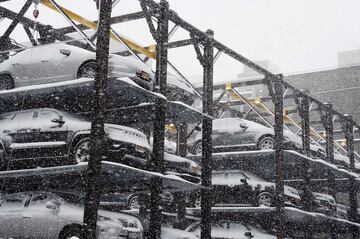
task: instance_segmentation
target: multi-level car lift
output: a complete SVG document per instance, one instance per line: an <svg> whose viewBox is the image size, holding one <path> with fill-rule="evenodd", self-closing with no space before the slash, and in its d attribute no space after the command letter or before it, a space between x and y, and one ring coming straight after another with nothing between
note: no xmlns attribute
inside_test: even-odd
<svg viewBox="0 0 360 239"><path fill-rule="evenodd" d="M98 4L101 11L99 22L101 26L97 34L97 43L103 43L102 47L98 44L97 51L98 63L107 58L107 48L109 36L109 25L113 23L143 18L147 21L150 30L156 42L156 74L160 93L166 93L166 81L167 51L172 48L193 45L198 58L204 69L203 104L203 126L202 185L206 187L211 187L212 156L211 137L212 126L211 119L206 115L213 116L213 81L212 83L214 58L224 53L264 76L263 82L267 85L274 105L275 129L275 138L274 163L276 190L276 203L275 218L278 238L284 238L284 205L282 196L284 192L284 152L282 143L283 133L283 94L285 89L293 90L293 95L297 100L300 113L304 154L309 155L310 144L309 111L310 102L316 104L322 113L325 128L327 132L326 152L329 164L334 162L334 150L332 138L333 132L332 117L336 115L342 123L347 143L347 149L351 170L355 170L354 161L353 135L354 127L359 127L357 123L353 121L351 117L343 115L336 111L329 105L323 104L303 91L297 89L283 81L282 75L275 75L261 67L214 39L212 31L203 32L182 19L173 11L169 9L167 2L163 0L159 3L149 0L140 0L141 12L110 18L111 6L113 2L109 0L104 0ZM12 12L4 8L0 8L0 16L14 20L1 39L1 51L17 48L10 41L9 36L17 24L21 23L25 28L25 32L30 33L28 29L37 26L44 43L59 40L72 40L63 33L69 32L69 28L56 29L35 22L23 16L26 11L30 6L31 1L27 1L19 13ZM166 101L160 100L155 104L154 150L153 163L155 171L161 171L163 164L163 145L166 108ZM105 109L103 98L105 93L106 59L105 64L98 68L95 100L102 103L98 105L99 114L95 114L94 122L98 122L100 134L94 134L94 141L98 142L100 148L102 140L101 129L105 118L101 118ZM158 206L161 182L156 180L152 192L151 221L152 229L151 238L160 238L160 212ZM201 204L202 229L201 238L210 238L211 230L211 203L209 191L203 188ZM189 32L190 38L175 42L168 42L169 31L168 26L169 21ZM350 197L351 207L350 220L354 222L358 221L355 177L351 177L350 190ZM311 178L309 174L309 160L303 160L301 174L305 191L309 192ZM87 238L94 238L94 229L96 225L96 210L87 209L88 221ZM98 173L89 177L91 181L97 182L100 170L100 153L92 161L97 162L94 168ZM97 205L96 201L98 190L87 192L95 197L89 197L93 205ZM56 9L69 18L64 11L58 8L53 0L43 2L51 3ZM335 189L334 176L330 171L330 188ZM357 238L357 231L353 229L353 238ZM33 43L37 44L29 33L28 37ZM180 139L183 154L184 139ZM154 25L153 18L157 19L157 29ZM83 25L76 25L75 28L87 28ZM219 50L214 57L214 49ZM201 52L200 44L204 48ZM310 198L305 198L306 203ZM337 237L334 233L331 237Z"/></svg>

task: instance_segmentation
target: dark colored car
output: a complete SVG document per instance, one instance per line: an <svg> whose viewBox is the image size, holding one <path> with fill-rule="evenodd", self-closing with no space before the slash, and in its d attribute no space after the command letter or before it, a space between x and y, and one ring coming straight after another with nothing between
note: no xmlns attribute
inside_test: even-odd
<svg viewBox="0 0 360 239"><path fill-rule="evenodd" d="M213 120L213 133L212 137L213 151L218 152L233 151L247 149L270 150L274 149L274 130L270 128L257 123L239 118L221 118ZM202 134L200 130L196 130L189 138L188 145L189 152L193 154L201 154L202 150ZM302 143L300 138L288 130L284 130L284 145L288 148L301 148Z"/></svg>
<svg viewBox="0 0 360 239"><path fill-rule="evenodd" d="M90 136L91 123L85 118L65 112L53 109L45 108L36 109L12 112L0 115L0 143L4 145L7 160L3 161L3 168L8 169L8 164L10 168L27 168L39 166L55 166L69 164L74 164L89 161ZM151 148L145 134L133 128L112 124L105 124L106 146L107 160L140 168L147 169L151 153ZM166 174L174 174L190 181L198 183L200 170L197 164L190 160L166 153L164 162Z"/></svg>
<svg viewBox="0 0 360 239"><path fill-rule="evenodd" d="M32 166L34 162L38 166L52 166L84 162L89 159L90 136L91 123L85 119L78 116L54 109L43 108L38 109L19 111L4 114L0 115L0 132L11 137L12 142L5 145L8 158L11 164L20 165L23 167ZM137 166L146 164L150 156L150 146L145 135L141 132L135 129L123 126L111 124L105 124L106 141L108 157L112 161L117 161L131 165Z"/></svg>
<svg viewBox="0 0 360 239"><path fill-rule="evenodd" d="M227 170L225 171L213 171L212 175L213 201L213 206L242 206L246 207L253 206L274 206L275 183L269 182L249 172L238 170ZM299 207L301 198L298 191L294 188L285 185L284 190L284 200L286 205L290 206ZM195 193L192 197L192 204L196 207L200 206L199 195Z"/></svg>

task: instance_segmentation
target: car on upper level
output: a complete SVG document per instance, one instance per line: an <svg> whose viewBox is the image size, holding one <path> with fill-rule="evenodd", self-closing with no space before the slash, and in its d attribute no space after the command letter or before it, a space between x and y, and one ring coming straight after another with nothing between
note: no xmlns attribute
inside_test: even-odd
<svg viewBox="0 0 360 239"><path fill-rule="evenodd" d="M75 164L88 161L90 149L91 122L86 118L81 116L50 108L41 108L0 114L0 144L5 150L5 161L2 160L3 165L13 168L27 168L41 166L55 166L69 164ZM145 134L136 129L124 126L113 124L105 124L104 127L105 132L106 146L105 154L108 161L125 164L147 170L152 149ZM164 160L166 174L174 174L190 181L197 183L199 182L200 169L197 163L191 160L170 154L165 153Z"/></svg>
<svg viewBox="0 0 360 239"><path fill-rule="evenodd" d="M89 160L91 122L85 118L59 110L46 108L35 109L11 112L0 115L0 132L12 138L11 144L6 145L6 150L10 164L19 165L22 167L41 166L55 166L67 164L75 164ZM141 166L146 164L150 157L150 146L145 135L141 132L133 128L112 124L105 124L106 150L108 160L127 164L133 166Z"/></svg>
<svg viewBox="0 0 360 239"><path fill-rule="evenodd" d="M275 134L273 129L258 123L239 118L221 118L213 120L213 132L212 137L213 151L217 152L234 151L247 149L260 150L270 150L274 149L275 143L274 136ZM201 154L202 150L202 134L199 126L189 138L188 145L189 152L193 154ZM301 138L297 136L289 130L284 129L284 136L283 140L285 148L290 149L299 149L302 147L301 142Z"/></svg>
<svg viewBox="0 0 360 239"><path fill-rule="evenodd" d="M52 44L42 45L14 52L8 59L0 63L0 90L5 90L25 86L43 84L71 80L83 77L95 78L96 68L96 54L94 52L64 43L56 43ZM134 58L121 56L114 54L109 54L108 73L108 77L128 77L138 84L146 89L151 90L154 88L155 78L151 68L141 61Z"/></svg>
<svg viewBox="0 0 360 239"><path fill-rule="evenodd" d="M34 191L22 192L2 195L0 198L0 222L2 226L0 228L0 238L28 238L65 239L72 238L85 239L83 232L84 196L80 194L57 192ZM143 228L140 221L136 217L126 214L113 212L105 210L99 210L97 225L98 229L96 238L103 239L119 239L124 238L143 239Z"/></svg>

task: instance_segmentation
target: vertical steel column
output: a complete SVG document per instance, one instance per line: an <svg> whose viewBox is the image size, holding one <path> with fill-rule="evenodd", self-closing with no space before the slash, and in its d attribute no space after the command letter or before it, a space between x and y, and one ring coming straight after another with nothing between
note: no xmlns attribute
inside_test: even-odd
<svg viewBox="0 0 360 239"><path fill-rule="evenodd" d="M187 125L182 123L177 126L177 132L178 136L177 143L177 155L182 156L180 157L185 157L187 154Z"/></svg>
<svg viewBox="0 0 360 239"><path fill-rule="evenodd" d="M105 141L104 136L104 127L106 104L106 95L108 68L109 44L109 36L111 12L112 8L111 9L112 0L102 0L100 10L96 55L96 67L97 69L95 79L95 95L94 118L91 127L91 145L89 163L87 173L87 182L84 215L84 222L85 238L90 239L96 239L96 232L97 216L100 199L101 189L101 161L104 154Z"/></svg>
<svg viewBox="0 0 360 239"><path fill-rule="evenodd" d="M174 228L177 228L182 230L185 229L185 223L184 223L186 219L185 217L186 209L185 194L181 192L176 192L175 197L177 208L177 219L175 225L174 223ZM187 155L187 125L183 123L177 125L177 155L184 157Z"/></svg>
<svg viewBox="0 0 360 239"><path fill-rule="evenodd" d="M204 41L203 70L203 112L208 115L213 116L213 65L214 55L213 38L214 34L212 30L207 30L208 37ZM202 172L201 176L202 182L202 186L207 187L211 187L212 183L212 120L208 118L203 118L202 140ZM212 192L203 188L201 191L201 239L211 239L211 216L212 196Z"/></svg>
<svg viewBox="0 0 360 239"><path fill-rule="evenodd" d="M300 115L302 123L302 138L303 150L306 156L310 156L310 114L309 116L310 110L310 102L308 94L308 90L304 90L302 89L299 97L299 101ZM311 211L311 193L310 186L311 180L309 171L310 169L309 160L303 160L302 167L303 185L304 195L303 202L305 211Z"/></svg>
<svg viewBox="0 0 360 239"><path fill-rule="evenodd" d="M350 162L350 167L353 172L355 172L355 167L354 146L354 125L352 117L348 115L344 115L347 119L347 120L343 126L347 145L347 154L349 158ZM357 210L358 205L357 200L357 190L356 182L354 178L350 178L350 189L349 193L350 207L349 220L355 222L359 222L359 216ZM358 238L359 234L359 229L354 227L352 231L352 238Z"/></svg>
<svg viewBox="0 0 360 239"><path fill-rule="evenodd" d="M330 103L324 103L323 115L323 122L326 134L326 158L329 163L334 164L334 132L333 121L332 104ZM336 201L336 189L335 180L333 172L329 169L327 173L328 173L328 191L329 195L333 196ZM333 222L331 228L331 238L338 238L338 235L336 231L336 226Z"/></svg>
<svg viewBox="0 0 360 239"><path fill-rule="evenodd" d="M161 0L157 15L158 19L156 39L156 50L157 54L156 65L156 81L159 86L159 92L164 95L166 94L167 76L167 54L168 32L168 17L169 5L166 0ZM164 172L164 137L166 110L166 100L159 99L155 109L156 118L155 116L154 129L153 150L150 165L154 171L162 173ZM155 178L151 181L150 212L150 239L160 239L161 233L161 225L162 215L160 207L161 199L160 195L162 192L162 178Z"/></svg>
<svg viewBox="0 0 360 239"><path fill-rule="evenodd" d="M276 228L277 232L276 234L278 239L285 238L284 212L284 201L283 196L284 192L283 159L284 159L283 150L283 88L283 75L278 75L271 79L273 83L274 88L275 120L275 125L274 129L275 133L274 140L275 138L275 172L276 194L275 198L276 208Z"/></svg>

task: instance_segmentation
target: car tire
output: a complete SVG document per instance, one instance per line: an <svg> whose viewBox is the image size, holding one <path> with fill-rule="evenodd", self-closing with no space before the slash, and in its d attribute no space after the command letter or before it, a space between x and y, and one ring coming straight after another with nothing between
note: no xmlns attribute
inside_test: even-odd
<svg viewBox="0 0 360 239"><path fill-rule="evenodd" d="M1 74L0 77L0 91L3 90L7 90L15 88L14 83L14 81L11 75L7 74Z"/></svg>
<svg viewBox="0 0 360 239"><path fill-rule="evenodd" d="M74 226L72 227L68 227L63 229L59 236L59 239L82 239L84 238L82 234L83 234L83 231L80 226Z"/></svg>
<svg viewBox="0 0 360 239"><path fill-rule="evenodd" d="M198 141L195 145L193 149L193 153L196 155L201 155L202 153L202 141Z"/></svg>
<svg viewBox="0 0 360 239"><path fill-rule="evenodd" d="M263 137L259 140L258 145L258 149L261 150L273 150L275 147L275 142L273 137L269 136L264 136L266 137Z"/></svg>
<svg viewBox="0 0 360 239"><path fill-rule="evenodd" d="M136 209L140 209L141 205L140 204L140 197L138 195L134 195L130 197L128 201L128 208L131 210Z"/></svg>
<svg viewBox="0 0 360 239"><path fill-rule="evenodd" d="M258 207L259 206L265 206L269 207L273 205L273 197L271 193L267 192L262 192L258 195L257 200Z"/></svg>
<svg viewBox="0 0 360 239"><path fill-rule="evenodd" d="M86 77L91 78L95 78L96 70L96 62L94 61L90 61L83 63L79 68L77 74L77 78Z"/></svg>
<svg viewBox="0 0 360 239"><path fill-rule="evenodd" d="M72 153L73 162L76 164L84 162L88 162L89 158L90 144L90 138L83 138L77 142L73 148Z"/></svg>

